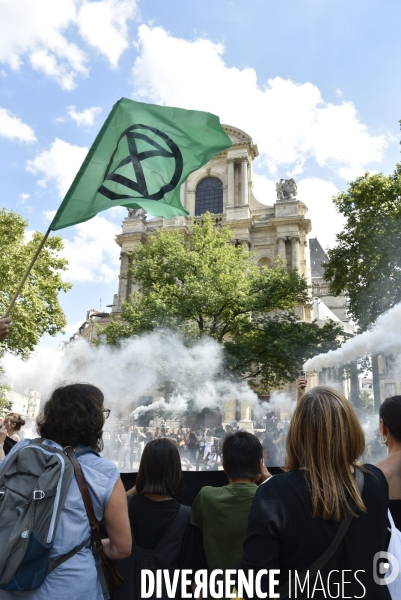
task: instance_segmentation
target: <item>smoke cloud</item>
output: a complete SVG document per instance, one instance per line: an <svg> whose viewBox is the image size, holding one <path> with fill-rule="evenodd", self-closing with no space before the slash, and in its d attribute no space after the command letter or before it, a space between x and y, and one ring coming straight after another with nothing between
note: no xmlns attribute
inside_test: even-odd
<svg viewBox="0 0 401 600"><path fill-rule="evenodd" d="M83 340L78 340L62 350L40 348L27 362L11 355L5 356L3 364L5 375L2 383L15 384L18 388L31 387L41 390L43 402L47 400L53 390L58 386L76 382L86 382L98 386L105 394L105 405L113 410L111 417L121 413L144 412L155 409L164 410L178 416L189 410L222 409L225 400L246 400L254 407L258 407L258 398L245 382L234 381L223 375L223 349L215 340L207 339L187 348L178 334L162 331L124 341L118 348L105 345L94 347ZM143 396L152 395L156 401L150 405L144 405ZM168 393L170 397L168 402L164 399Z"/></svg>
<svg viewBox="0 0 401 600"><path fill-rule="evenodd" d="M397 354L401 352L401 303L395 306L387 312L380 316L370 330L354 337L346 342L338 349L325 354L321 354L305 362L304 369L310 371L320 371L324 368L333 367L342 367L343 365L370 354L375 355L381 353L386 355Z"/></svg>

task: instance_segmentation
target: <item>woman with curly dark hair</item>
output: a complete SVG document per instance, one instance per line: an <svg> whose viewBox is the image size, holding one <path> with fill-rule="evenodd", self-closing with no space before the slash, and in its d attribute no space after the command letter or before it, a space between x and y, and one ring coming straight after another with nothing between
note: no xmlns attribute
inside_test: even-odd
<svg viewBox="0 0 401 600"><path fill-rule="evenodd" d="M125 491L116 466L96 453L103 448L102 431L105 419L111 411L104 408L104 398L102 392L95 386L88 384L73 384L55 389L44 407L43 413L38 419L38 431L41 437L46 439L48 444L58 448L84 446L93 450L77 457L87 485L97 521L104 519L109 538L103 541L104 552L110 559L115 560L129 556L131 549L131 539ZM31 591L1 591L1 600L12 600L19 598L26 600L48 600L52 598L59 600L102 600L103 596L89 541L89 543L48 575L40 587ZM53 548L49 558L55 559L66 554L90 537L90 525L75 475L70 484L64 505L56 529ZM0 470L13 453L24 445L30 443L30 439L24 439L15 446L0 465Z"/></svg>

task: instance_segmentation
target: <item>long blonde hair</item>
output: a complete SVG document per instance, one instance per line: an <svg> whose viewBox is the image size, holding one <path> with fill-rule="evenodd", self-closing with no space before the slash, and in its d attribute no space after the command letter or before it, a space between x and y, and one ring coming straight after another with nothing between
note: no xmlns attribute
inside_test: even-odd
<svg viewBox="0 0 401 600"><path fill-rule="evenodd" d="M363 502L350 468L363 453L365 446L364 432L350 403L337 389L324 386L317 386L304 394L298 403L291 420L286 442L286 470L305 469L311 496L313 517L339 521L350 514L356 515L355 510L365 512L366 508Z"/></svg>

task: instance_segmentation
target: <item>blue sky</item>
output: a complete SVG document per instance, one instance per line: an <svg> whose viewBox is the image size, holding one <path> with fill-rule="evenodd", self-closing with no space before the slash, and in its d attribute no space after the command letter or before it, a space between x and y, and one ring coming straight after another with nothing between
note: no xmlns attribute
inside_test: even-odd
<svg viewBox="0 0 401 600"><path fill-rule="evenodd" d="M29 219L29 229L46 230L52 211L56 210L113 103L122 96L138 100L210 111L220 115L221 121L245 129L259 146L260 156L254 163L254 193L262 203L274 203L274 183L281 177L294 176L298 183L299 197L308 205L314 233L325 247L332 244L342 222L331 204L332 194L347 188L347 182L366 170L391 172L399 158L399 122L401 117L400 38L399 34L400 4L395 0L269 0L137 0L0 0L0 97L1 205L19 212ZM59 232L65 240L65 255L71 263L66 278L73 283L73 290L60 298L69 323L68 335L84 320L87 309L110 305L118 287L119 251L113 236L119 232L125 208L104 212L91 221Z"/></svg>

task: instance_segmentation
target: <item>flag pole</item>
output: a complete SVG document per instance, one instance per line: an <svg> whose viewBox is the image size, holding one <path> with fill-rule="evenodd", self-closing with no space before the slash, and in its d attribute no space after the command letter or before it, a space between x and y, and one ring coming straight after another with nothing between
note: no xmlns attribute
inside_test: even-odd
<svg viewBox="0 0 401 600"><path fill-rule="evenodd" d="M25 272L17 290L14 295L8 308L4 316L7 317L9 316L11 311L14 306L17 299L36 261L38 256L44 245L50 233L51 229L49 227L39 245L28 267Z"/></svg>

